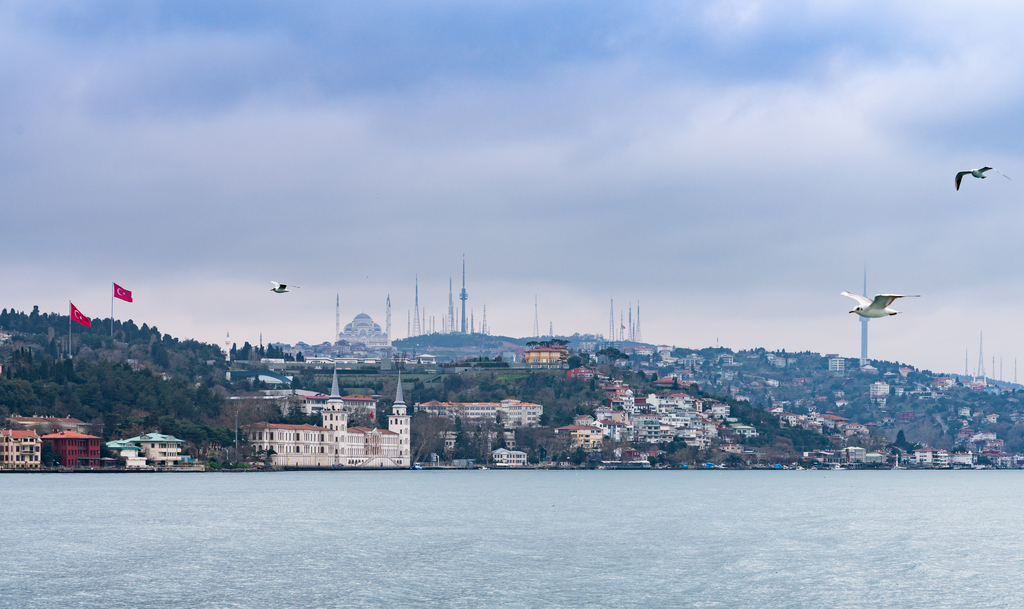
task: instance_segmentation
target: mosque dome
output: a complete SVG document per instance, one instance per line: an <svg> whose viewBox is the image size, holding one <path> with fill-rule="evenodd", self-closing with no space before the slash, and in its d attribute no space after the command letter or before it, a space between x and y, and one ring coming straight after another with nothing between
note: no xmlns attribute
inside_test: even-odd
<svg viewBox="0 0 1024 609"><path fill-rule="evenodd" d="M370 316L364 313L360 313L349 323L345 325L344 330L338 339L354 342L371 343L375 344L381 341L387 341L386 333L383 332L379 324L375 323Z"/></svg>

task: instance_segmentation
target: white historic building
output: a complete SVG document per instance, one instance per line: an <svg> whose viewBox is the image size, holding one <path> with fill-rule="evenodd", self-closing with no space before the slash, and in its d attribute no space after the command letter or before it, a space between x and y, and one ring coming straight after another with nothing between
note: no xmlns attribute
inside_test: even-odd
<svg viewBox="0 0 1024 609"><path fill-rule="evenodd" d="M388 429L348 427L349 408L340 394L335 370L331 395L322 408L323 426L258 423L249 427L247 432L250 443L258 450L273 452L269 460L273 465L293 467L350 467L373 468L402 468L410 466L410 434L411 420L404 402L400 375L395 401L388 419Z"/></svg>
<svg viewBox="0 0 1024 609"><path fill-rule="evenodd" d="M531 427L538 426L544 408L538 404L523 402L513 399L506 399L499 402L483 402L461 403L431 401L423 403L417 403L414 408L418 412L425 412L434 416L443 416L452 419L460 418L464 420L475 419L483 419L494 421L499 417L506 428L527 426Z"/></svg>
<svg viewBox="0 0 1024 609"><path fill-rule="evenodd" d="M350 323L346 324L343 331L337 338L352 343L363 343L368 349L389 347L391 343L387 333L382 330L379 324L375 323L370 316L364 313L360 313Z"/></svg>

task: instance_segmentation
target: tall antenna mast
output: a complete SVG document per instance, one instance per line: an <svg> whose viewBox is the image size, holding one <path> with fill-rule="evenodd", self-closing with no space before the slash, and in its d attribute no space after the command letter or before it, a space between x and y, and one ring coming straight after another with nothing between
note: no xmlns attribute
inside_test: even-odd
<svg viewBox="0 0 1024 609"><path fill-rule="evenodd" d="M983 332L980 332L979 357L978 370L977 368L975 380L981 379L984 383L985 379L985 372L983 350Z"/></svg>
<svg viewBox="0 0 1024 609"><path fill-rule="evenodd" d="M608 341L613 342L615 341L614 309L614 299L612 298L610 302L610 313L609 326Z"/></svg>
<svg viewBox="0 0 1024 609"><path fill-rule="evenodd" d="M549 336L550 338L554 338L553 329L553 322L549 322Z"/></svg>
<svg viewBox="0 0 1024 609"><path fill-rule="evenodd" d="M454 317L455 313L454 310L452 284L452 280L450 276L449 304L448 310L447 329L447 333L454 333L454 328L455 326L454 321Z"/></svg>
<svg viewBox="0 0 1024 609"><path fill-rule="evenodd" d="M643 341L641 332L640 317L640 305L638 301L636 322L635 329L635 335L634 340L639 343Z"/></svg>
<svg viewBox="0 0 1024 609"><path fill-rule="evenodd" d="M415 312L413 320L413 325L412 329L413 335L418 336L422 333L421 328L420 312L418 302L418 273L415 279L415 293L414 308Z"/></svg>
<svg viewBox="0 0 1024 609"><path fill-rule="evenodd" d="M535 294L535 317L533 325L533 334L534 338L539 338L539 323L538 312L537 297Z"/></svg>
<svg viewBox="0 0 1024 609"><path fill-rule="evenodd" d="M488 334L487 320L486 315L486 305L483 305L483 318L481 328L481 334L486 335Z"/></svg>
<svg viewBox="0 0 1024 609"><path fill-rule="evenodd" d="M386 329L388 344L390 346L393 339L392 333L391 310L391 306L390 297L388 294L386 301Z"/></svg>
<svg viewBox="0 0 1024 609"><path fill-rule="evenodd" d="M620 322L619 341L621 342L625 340L624 331L625 329L623 313L620 309Z"/></svg>
<svg viewBox="0 0 1024 609"><path fill-rule="evenodd" d="M336 328L334 338L331 343L337 343L340 339L340 294L336 294Z"/></svg>
<svg viewBox="0 0 1024 609"><path fill-rule="evenodd" d="M461 318L461 331L463 334L467 333L466 302L468 295L465 286L465 254L463 260L463 268L462 289L459 297L462 303Z"/></svg>
<svg viewBox="0 0 1024 609"><path fill-rule="evenodd" d="M632 304L629 302L629 317L628 336L630 341L634 341L633 324L632 308Z"/></svg>

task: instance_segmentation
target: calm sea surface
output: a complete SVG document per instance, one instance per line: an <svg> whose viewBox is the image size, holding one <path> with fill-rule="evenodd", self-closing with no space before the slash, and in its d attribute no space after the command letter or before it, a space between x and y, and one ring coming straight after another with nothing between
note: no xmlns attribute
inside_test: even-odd
<svg viewBox="0 0 1024 609"><path fill-rule="evenodd" d="M0 605L14 607L361 607L429 606L490 607L1024 607L1024 472L598 471L399 471L175 474L0 475Z"/></svg>

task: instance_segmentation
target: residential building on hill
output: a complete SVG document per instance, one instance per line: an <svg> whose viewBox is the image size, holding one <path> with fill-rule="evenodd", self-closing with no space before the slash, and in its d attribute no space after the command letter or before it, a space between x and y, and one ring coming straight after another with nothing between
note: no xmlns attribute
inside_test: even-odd
<svg viewBox="0 0 1024 609"><path fill-rule="evenodd" d="M564 363L568 358L568 349L564 347L537 347L537 348L526 350L523 356L523 363L527 364L546 365L554 365Z"/></svg>
<svg viewBox="0 0 1024 609"><path fill-rule="evenodd" d="M571 449L582 448L585 450L596 450L600 448L602 444L603 433L601 429L594 426L570 425L554 429L556 435L567 435L571 437Z"/></svg>
<svg viewBox="0 0 1024 609"><path fill-rule="evenodd" d="M504 448L500 448L492 451L492 459L496 467L525 467L527 463L527 453L521 451L509 450Z"/></svg>
<svg viewBox="0 0 1024 609"><path fill-rule="evenodd" d="M499 416L503 425L508 428L515 427L538 426L544 407L538 404L524 402L514 399L506 399L499 402L482 402L458 403L433 401L415 404L413 412L424 412L436 416L443 416L452 419L460 418L464 420L475 419L483 419L495 422Z"/></svg>
<svg viewBox="0 0 1024 609"><path fill-rule="evenodd" d="M107 442L108 448L118 454L118 456L125 459L125 467L129 469L138 469L147 467L145 456L141 454L142 450L141 446L130 441L118 440Z"/></svg>
<svg viewBox="0 0 1024 609"><path fill-rule="evenodd" d="M71 417L29 416L11 416L9 419L12 426L23 429L32 429L40 433L48 433L56 431L71 431L81 433L88 433L90 425L82 421Z"/></svg>

